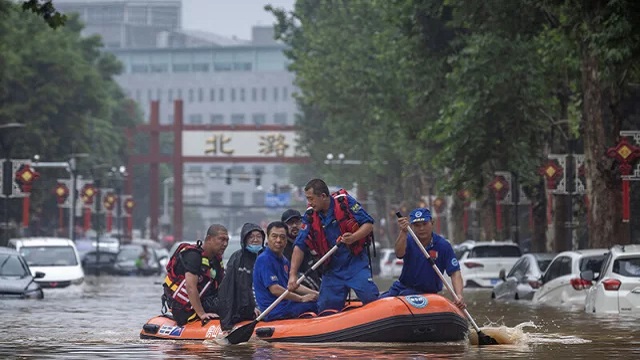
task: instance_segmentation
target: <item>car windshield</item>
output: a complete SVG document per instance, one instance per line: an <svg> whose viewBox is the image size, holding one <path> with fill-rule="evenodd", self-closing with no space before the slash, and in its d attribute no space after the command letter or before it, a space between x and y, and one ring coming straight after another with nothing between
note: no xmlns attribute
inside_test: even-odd
<svg viewBox="0 0 640 360"><path fill-rule="evenodd" d="M28 271L20 260L18 256L14 255L8 255L2 254L0 257L0 276L5 277L24 277L28 275Z"/></svg>
<svg viewBox="0 0 640 360"><path fill-rule="evenodd" d="M590 270L595 273L599 273L601 267L606 255L604 254L600 255L587 257L583 257L580 261L580 272Z"/></svg>
<svg viewBox="0 0 640 360"><path fill-rule="evenodd" d="M547 271L546 270L547 268L551 262L552 259L547 259L545 260L538 260L538 266L541 272Z"/></svg>
<svg viewBox="0 0 640 360"><path fill-rule="evenodd" d="M110 253L101 252L100 255L99 259L100 263L104 264L105 263L111 263L115 261L116 254ZM96 252L89 252L91 253L87 253L84 259L85 264L86 263L98 263L98 257Z"/></svg>
<svg viewBox="0 0 640 360"><path fill-rule="evenodd" d="M613 266L613 272L623 276L632 277L640 277L640 257L632 258L615 259Z"/></svg>
<svg viewBox="0 0 640 360"><path fill-rule="evenodd" d="M472 249L469 258L482 258L505 257L521 257L521 251L517 246L505 245L503 246L477 246Z"/></svg>
<svg viewBox="0 0 640 360"><path fill-rule="evenodd" d="M70 246L30 246L28 247L23 247L19 250L25 258L29 266L74 266L78 264L74 249Z"/></svg>

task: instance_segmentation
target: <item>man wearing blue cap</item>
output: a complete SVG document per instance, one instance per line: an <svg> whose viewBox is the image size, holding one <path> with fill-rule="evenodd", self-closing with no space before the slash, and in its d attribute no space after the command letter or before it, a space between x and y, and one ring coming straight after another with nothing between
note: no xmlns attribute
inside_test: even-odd
<svg viewBox="0 0 640 360"><path fill-rule="evenodd" d="M383 293L380 297L399 296L440 292L443 286L442 281L408 232L408 227L410 226L439 269L443 274L445 270L452 280L452 286L460 301L453 302L462 310L465 306L463 295L463 282L459 265L452 247L449 242L440 235L433 232L433 223L430 211L426 208L417 208L412 211L409 219L403 217L398 219L400 231L395 244L395 255L405 261L399 279L395 281L387 292Z"/></svg>

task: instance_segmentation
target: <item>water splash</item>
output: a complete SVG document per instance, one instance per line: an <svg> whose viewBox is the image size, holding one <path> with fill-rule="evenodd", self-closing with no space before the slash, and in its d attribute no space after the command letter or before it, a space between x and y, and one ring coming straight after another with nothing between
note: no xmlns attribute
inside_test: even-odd
<svg viewBox="0 0 640 360"><path fill-rule="evenodd" d="M528 345L549 343L568 344L580 344L589 343L592 341L571 335L555 334L535 332L525 332L525 328L541 329L542 325L537 325L531 321L527 321L519 324L514 327L508 327L505 325L499 325L493 322L489 326L485 326L480 329L483 333L495 339L501 345ZM477 333L471 329L469 336L469 340L472 345L478 345Z"/></svg>

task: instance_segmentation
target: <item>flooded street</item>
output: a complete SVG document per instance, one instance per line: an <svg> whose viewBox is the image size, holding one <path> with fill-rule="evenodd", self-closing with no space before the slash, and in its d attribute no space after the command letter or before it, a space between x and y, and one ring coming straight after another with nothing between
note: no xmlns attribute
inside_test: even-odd
<svg viewBox="0 0 640 360"><path fill-rule="evenodd" d="M233 359L302 359L382 358L395 359L445 358L457 359L470 358L635 358L640 356L640 329L638 318L622 318L618 316L597 316L585 313L579 309L559 310L546 307L535 307L526 302L494 303L488 290L467 290L465 295L471 314L480 325L505 325L511 327L531 321L536 327L525 327L522 343L518 345L504 345L479 348L466 342L437 344L348 344L336 343L319 345L252 343L223 347L211 342L182 342L139 339L139 332L145 321L160 312L160 278L106 277L91 277L82 285L74 288L46 290L44 301L0 300L2 332L0 339L0 353L3 358L49 358L82 359L96 358L137 359L145 358L170 359L224 358ZM377 281L382 289L386 289L390 281Z"/></svg>

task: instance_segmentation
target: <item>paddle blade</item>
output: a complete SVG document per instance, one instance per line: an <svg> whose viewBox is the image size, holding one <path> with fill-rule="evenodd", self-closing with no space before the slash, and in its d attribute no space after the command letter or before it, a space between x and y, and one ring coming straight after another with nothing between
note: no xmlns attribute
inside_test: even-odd
<svg viewBox="0 0 640 360"><path fill-rule="evenodd" d="M221 345L236 344L249 341L252 335L257 324L255 320L250 323L237 328L232 331L224 338L216 340L217 343Z"/></svg>
<svg viewBox="0 0 640 360"><path fill-rule="evenodd" d="M497 345L499 344L496 339L488 335L487 335L481 331L477 332L478 338L478 344L481 345Z"/></svg>

